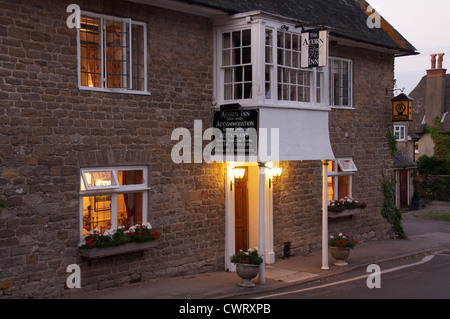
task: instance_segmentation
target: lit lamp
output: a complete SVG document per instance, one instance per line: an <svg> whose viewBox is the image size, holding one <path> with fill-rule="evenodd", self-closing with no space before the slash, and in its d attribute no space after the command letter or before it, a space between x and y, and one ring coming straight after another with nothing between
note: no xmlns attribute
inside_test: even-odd
<svg viewBox="0 0 450 319"><path fill-rule="evenodd" d="M273 180L274 178L274 183L278 181L278 179L281 175L283 168L281 167L272 167L271 169L271 173ZM269 188L270 188L272 183L270 178L269 180Z"/></svg>
<svg viewBox="0 0 450 319"><path fill-rule="evenodd" d="M244 177L245 173L245 168L233 168L233 174L234 172L235 179L242 179Z"/></svg>
<svg viewBox="0 0 450 319"><path fill-rule="evenodd" d="M244 168L235 168L237 167L233 168L234 179L242 179L244 177L246 169ZM230 190L232 190L233 181L231 181L230 184Z"/></svg>
<svg viewBox="0 0 450 319"><path fill-rule="evenodd" d="M396 97L391 100L392 101L393 115L393 122L400 121L412 121L412 107L413 99L403 93L401 93Z"/></svg>

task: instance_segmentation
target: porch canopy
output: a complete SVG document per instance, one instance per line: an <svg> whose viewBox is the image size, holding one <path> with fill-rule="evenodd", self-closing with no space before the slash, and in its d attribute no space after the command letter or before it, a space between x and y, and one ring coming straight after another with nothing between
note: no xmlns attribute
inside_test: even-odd
<svg viewBox="0 0 450 319"><path fill-rule="evenodd" d="M289 109L261 108L259 116L258 156L259 162L278 161L317 160L334 160L334 155L331 146L329 135L328 119L329 113L328 111ZM264 129L267 129L267 136L264 136Z"/></svg>

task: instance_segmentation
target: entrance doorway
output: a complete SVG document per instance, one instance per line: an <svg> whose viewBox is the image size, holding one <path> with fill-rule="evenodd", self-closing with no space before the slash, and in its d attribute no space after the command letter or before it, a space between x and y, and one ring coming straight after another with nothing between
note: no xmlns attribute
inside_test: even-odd
<svg viewBox="0 0 450 319"><path fill-rule="evenodd" d="M248 167L239 167L245 169L245 173L243 178L235 179L235 251L237 252L241 249L245 251L249 248L249 213L248 190Z"/></svg>
<svg viewBox="0 0 450 319"><path fill-rule="evenodd" d="M260 246L260 231L259 227L260 221L260 198L262 191L264 198L264 217L265 221L264 238L264 252L260 251L265 255L265 264L273 264L275 261L275 254L273 250L273 219L272 190L270 180L271 176L266 168L266 174L262 176L258 163L243 162L239 163L232 162L228 162L226 171L225 196L225 209L226 213L225 236L225 267L226 271L235 271L235 265L230 262L230 257L240 249L245 251L250 248L253 249ZM242 178L236 178L233 168L245 168L245 173ZM264 178L264 187L260 185L261 178Z"/></svg>

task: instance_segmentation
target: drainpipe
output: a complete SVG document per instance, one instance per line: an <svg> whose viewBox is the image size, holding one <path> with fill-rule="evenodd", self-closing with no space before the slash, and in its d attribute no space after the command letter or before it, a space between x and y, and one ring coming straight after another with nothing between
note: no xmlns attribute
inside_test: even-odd
<svg viewBox="0 0 450 319"><path fill-rule="evenodd" d="M260 176L259 177L259 245L258 249L260 254L262 253L263 262L261 263L259 271L259 284L265 284L265 178L265 163L259 163Z"/></svg>
<svg viewBox="0 0 450 319"><path fill-rule="evenodd" d="M323 168L323 174L322 172L323 180L322 203L322 261L322 265L321 269L325 270L329 270L328 259L328 166L329 160L322 160Z"/></svg>

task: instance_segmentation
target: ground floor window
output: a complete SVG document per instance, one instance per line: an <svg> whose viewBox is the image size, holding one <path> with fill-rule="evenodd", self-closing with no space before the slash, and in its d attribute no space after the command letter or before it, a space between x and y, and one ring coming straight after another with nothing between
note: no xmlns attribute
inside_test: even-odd
<svg viewBox="0 0 450 319"><path fill-rule="evenodd" d="M353 175L357 170L356 166L353 161L353 160L349 158L343 159L336 159L336 161L330 161L328 165L328 200L337 200L341 199L345 197L352 197L352 189Z"/></svg>
<svg viewBox="0 0 450 319"><path fill-rule="evenodd" d="M138 224L142 225L147 222L147 204L148 192L147 171L147 167L120 168L82 169L80 181L80 208L81 224L80 237L81 241L89 232L95 230L101 233L107 230L116 229L123 226L126 230L131 226Z"/></svg>

